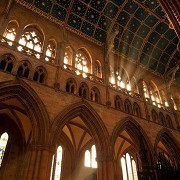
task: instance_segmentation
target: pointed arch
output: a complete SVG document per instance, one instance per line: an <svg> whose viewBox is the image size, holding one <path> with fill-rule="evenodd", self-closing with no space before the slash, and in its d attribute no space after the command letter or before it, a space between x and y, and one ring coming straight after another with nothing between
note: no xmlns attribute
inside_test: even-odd
<svg viewBox="0 0 180 180"><path fill-rule="evenodd" d="M177 165L177 168L180 168L180 147L179 143L169 130L167 128L163 128L163 129L159 131L156 137L155 143L154 146L154 152L157 152L158 144L160 142L162 142L172 155L175 157Z"/></svg>
<svg viewBox="0 0 180 180"><path fill-rule="evenodd" d="M77 67L77 72L75 73L80 74L84 74L85 72L85 74L89 73L92 74L92 59L91 55L87 49L83 47L82 47L78 49L76 53L75 64L76 69ZM82 76L85 77L87 76Z"/></svg>
<svg viewBox="0 0 180 180"><path fill-rule="evenodd" d="M42 51L43 51L44 40L45 36L44 36L43 32L39 26L35 25L29 25L24 28L24 29L19 40L19 46L17 47L18 51L22 51L28 54L29 55L36 57L38 59L40 59Z"/></svg>
<svg viewBox="0 0 180 180"><path fill-rule="evenodd" d="M161 97L159 91L159 90L156 84L152 79L149 84L149 86L150 92L149 90L151 100L152 100L154 105L158 106L160 109L161 105L160 105L162 102Z"/></svg>
<svg viewBox="0 0 180 180"><path fill-rule="evenodd" d="M74 54L74 50L73 49L70 45L66 45L63 60L65 70L69 64L69 66L72 66L74 59L73 58Z"/></svg>
<svg viewBox="0 0 180 180"><path fill-rule="evenodd" d="M6 71L10 73L12 72L14 65L16 61L15 57L11 54L5 54L1 56L0 57L0 70Z"/></svg>
<svg viewBox="0 0 180 180"><path fill-rule="evenodd" d="M16 37L19 26L19 24L16 20L13 20L9 21L9 22L3 35L3 37L7 38L5 39L3 39L2 42L4 42L8 43L9 46L12 46L14 41Z"/></svg>
<svg viewBox="0 0 180 180"><path fill-rule="evenodd" d="M45 54L46 58L45 56L45 61L49 61L53 63L55 63L56 54L57 48L57 43L55 39L54 38L50 38L48 41L46 48L45 46L46 50Z"/></svg>
<svg viewBox="0 0 180 180"><path fill-rule="evenodd" d="M1 83L0 84L0 102L3 102L4 100L11 99L13 98L18 100L24 106L26 113L32 124L32 142L35 144L45 144L47 140L47 132L45 132L49 130L49 118L46 110L43 103L34 90L22 80L17 80L13 81L9 81Z"/></svg>
<svg viewBox="0 0 180 180"><path fill-rule="evenodd" d="M80 102L70 106L65 109L56 117L54 122L51 128L52 135L51 144L55 144L57 140L58 134L61 133L63 127L74 118L77 117L78 117L82 118L83 122L87 125L89 129L91 134L93 135L92 137L94 140L96 144L97 149L97 153L100 152L101 152L101 157L103 153L103 155L107 155L107 147L108 133L106 128L101 119L94 109L86 102Z"/></svg>
<svg viewBox="0 0 180 180"><path fill-rule="evenodd" d="M127 131L130 136L136 143L137 144L134 144L139 151L140 137L141 135L142 141L143 141L146 148L149 153L148 155L148 159L149 163L152 163L153 152L153 148L152 144L149 139L146 133L136 121L131 117L127 117L123 119L115 126L115 127L112 133L111 140L110 138L111 146L114 150L116 140L121 132L125 131L123 130Z"/></svg>

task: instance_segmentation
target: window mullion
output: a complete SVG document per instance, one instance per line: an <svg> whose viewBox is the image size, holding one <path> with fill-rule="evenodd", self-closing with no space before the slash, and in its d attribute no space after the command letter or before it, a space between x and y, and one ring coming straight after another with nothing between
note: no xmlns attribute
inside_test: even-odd
<svg viewBox="0 0 180 180"><path fill-rule="evenodd" d="M129 180L128 168L127 163L127 159L125 154L125 160L126 168L127 180Z"/></svg>

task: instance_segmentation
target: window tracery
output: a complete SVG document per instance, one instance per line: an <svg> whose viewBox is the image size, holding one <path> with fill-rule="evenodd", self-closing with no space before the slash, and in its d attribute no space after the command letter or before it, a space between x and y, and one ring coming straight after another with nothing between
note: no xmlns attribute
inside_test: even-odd
<svg viewBox="0 0 180 180"><path fill-rule="evenodd" d="M22 63L19 67L17 71L17 74L19 77L23 77L28 78L29 77L30 69L30 64L29 63L25 61L25 62Z"/></svg>
<svg viewBox="0 0 180 180"><path fill-rule="evenodd" d="M133 157L128 153L124 154L121 158L121 163L123 178L123 180L138 180L137 171L136 163Z"/></svg>
<svg viewBox="0 0 180 180"><path fill-rule="evenodd" d="M56 153L53 157L52 162L51 173L50 180L59 180L61 179L61 175L62 163L63 150L61 146L58 146Z"/></svg>
<svg viewBox="0 0 180 180"><path fill-rule="evenodd" d="M11 55L7 54L5 55L3 55L0 59L0 69L5 70L3 71L11 72L13 68L14 64L14 59Z"/></svg>
<svg viewBox="0 0 180 180"><path fill-rule="evenodd" d="M98 89L95 87L94 86L91 90L91 100L95 102L99 102L99 98L100 94Z"/></svg>
<svg viewBox="0 0 180 180"><path fill-rule="evenodd" d="M76 88L76 84L74 80L72 79L71 79L67 81L66 86L66 92L73 93L71 94L75 94Z"/></svg>
<svg viewBox="0 0 180 180"><path fill-rule="evenodd" d="M5 31L3 36L7 39L3 39L2 42L7 42L9 46L12 46L16 36L18 27L17 23L13 21L9 22L9 23Z"/></svg>
<svg viewBox="0 0 180 180"><path fill-rule="evenodd" d="M97 168L96 153L96 149L95 145L92 145L91 149L90 150L86 150L85 152L84 161L84 166L86 167Z"/></svg>
<svg viewBox="0 0 180 180"><path fill-rule="evenodd" d="M125 112L129 113L127 114L132 114L132 106L129 100L127 98L124 103Z"/></svg>
<svg viewBox="0 0 180 180"><path fill-rule="evenodd" d="M33 80L36 81L40 83L44 83L45 78L46 74L46 72L44 68L42 67L37 67L34 73Z"/></svg>
<svg viewBox="0 0 180 180"><path fill-rule="evenodd" d="M73 52L71 48L72 47L67 46L69 47L66 47L64 57L64 66L65 70L68 66L72 66L72 64Z"/></svg>
<svg viewBox="0 0 180 180"><path fill-rule="evenodd" d="M1 166L5 152L9 137L7 132L5 132L1 135L0 140L0 168Z"/></svg>
<svg viewBox="0 0 180 180"><path fill-rule="evenodd" d="M56 45L54 41L52 40L51 39L48 43L46 51L46 55L45 60L48 61L52 62L53 64L55 62L56 50Z"/></svg>
<svg viewBox="0 0 180 180"><path fill-rule="evenodd" d="M96 60L95 65L94 75L100 78L102 78L102 70L101 65L99 61L97 61Z"/></svg>
<svg viewBox="0 0 180 180"><path fill-rule="evenodd" d="M88 88L86 84L85 83L81 83L81 84L79 88L79 96L84 98L87 99L88 97Z"/></svg>
<svg viewBox="0 0 180 180"><path fill-rule="evenodd" d="M76 55L75 60L75 62L76 74L79 75L81 74L85 79L88 75L88 73L90 73L91 68L91 64L89 56L82 50L79 50Z"/></svg>
<svg viewBox="0 0 180 180"><path fill-rule="evenodd" d="M152 81L151 81L149 85L150 91L149 91L152 102L153 105L159 107L157 108L161 108L161 99L159 93L159 91L156 84Z"/></svg>
<svg viewBox="0 0 180 180"><path fill-rule="evenodd" d="M109 78L110 83L114 86L113 87L124 89L124 88L129 91L131 91L131 86L128 76L126 72L123 68L119 67L115 70L113 70L112 66L110 69L110 78L109 76L110 80Z"/></svg>
<svg viewBox="0 0 180 180"><path fill-rule="evenodd" d="M143 89L144 97L147 98L149 98L149 94L147 86L145 82L143 81L142 85L143 83ZM147 100L148 99L146 99L146 100Z"/></svg>
<svg viewBox="0 0 180 180"><path fill-rule="evenodd" d="M134 113L136 116L141 117L141 111L139 105L135 102L133 105Z"/></svg>
<svg viewBox="0 0 180 180"><path fill-rule="evenodd" d="M26 53L29 55L32 55L39 59L40 59L40 57L42 50L42 45L43 41L39 32L35 29L31 28L26 28L19 41L20 46L19 44L18 49L18 50Z"/></svg>
<svg viewBox="0 0 180 180"><path fill-rule="evenodd" d="M115 108L121 110L123 110L123 103L121 98L117 95L115 98Z"/></svg>

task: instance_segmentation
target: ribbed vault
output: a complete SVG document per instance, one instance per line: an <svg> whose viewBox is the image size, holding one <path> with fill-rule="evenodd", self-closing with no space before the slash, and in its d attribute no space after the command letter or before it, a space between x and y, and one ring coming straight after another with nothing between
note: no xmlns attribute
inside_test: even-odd
<svg viewBox="0 0 180 180"><path fill-rule="evenodd" d="M115 27L118 27L119 31L114 40L114 52L128 60L132 61L138 65L140 64L148 69L161 75L167 74L175 66L179 63L180 55L177 49L178 38L174 30L169 27L169 22L158 1L159 0L65 0L67 1L59 0L54 1L48 0L15 0L30 9L58 24L100 45L104 45L108 37L113 36ZM176 78L179 82L180 73L180 69L176 74Z"/></svg>

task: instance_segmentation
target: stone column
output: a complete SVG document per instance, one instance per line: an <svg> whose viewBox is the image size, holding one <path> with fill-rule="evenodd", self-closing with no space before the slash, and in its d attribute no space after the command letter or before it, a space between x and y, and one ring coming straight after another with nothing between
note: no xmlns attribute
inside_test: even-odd
<svg viewBox="0 0 180 180"><path fill-rule="evenodd" d="M24 175L24 179L31 180L49 180L50 176L51 167L50 163L52 158L52 149L50 146L44 145L31 145L30 149L29 147L29 152L27 152L27 162L24 164L28 166L26 168L25 166Z"/></svg>
<svg viewBox="0 0 180 180"><path fill-rule="evenodd" d="M57 67L55 81L54 86L55 90L59 90L60 88L60 83L61 69L63 65L63 60L65 45L63 42L61 43L58 42L57 44L56 59L56 63Z"/></svg>
<svg viewBox="0 0 180 180"><path fill-rule="evenodd" d="M98 164L97 177L98 180L115 180L114 177L114 173L115 175L114 171L115 171L114 167L114 163L113 158L109 157L101 157L103 158L98 158L97 160Z"/></svg>

